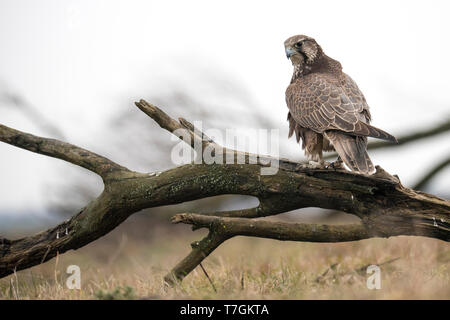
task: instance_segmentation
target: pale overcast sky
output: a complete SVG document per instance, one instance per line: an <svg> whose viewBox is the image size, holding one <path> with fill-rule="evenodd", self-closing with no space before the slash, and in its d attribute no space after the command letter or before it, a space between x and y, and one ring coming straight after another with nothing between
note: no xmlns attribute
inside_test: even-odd
<svg viewBox="0 0 450 320"><path fill-rule="evenodd" d="M102 138L105 121L124 107L132 108L132 101L154 94L142 90L167 91L172 78L195 83L198 70L221 71L240 81L257 101L261 111L270 115L281 128L287 126L284 93L291 76L292 68L284 53L283 42L289 36L300 33L314 36L328 55L340 61L345 70L358 84L371 106L374 125L397 135L407 131L428 127L450 116L450 58L450 25L448 1L271 1L175 1L23 0L0 0L0 89L19 93L49 121L64 129L65 140L108 156L108 146ZM77 169L70 165L0 143L0 213L10 211L39 211L45 208L46 188L70 177ZM399 175L405 184L414 183L425 169L431 167L450 152L450 135L446 134L430 142L402 147L395 151L371 153L373 161L392 173ZM0 101L0 123L35 134L49 135L13 107ZM434 190L449 189L450 173L447 169L446 174L435 180ZM302 154L292 142L292 150L280 150L282 155ZM211 98L199 88L193 94ZM119 101L128 101L128 106L120 106ZM183 116L189 117L189 109Z"/></svg>

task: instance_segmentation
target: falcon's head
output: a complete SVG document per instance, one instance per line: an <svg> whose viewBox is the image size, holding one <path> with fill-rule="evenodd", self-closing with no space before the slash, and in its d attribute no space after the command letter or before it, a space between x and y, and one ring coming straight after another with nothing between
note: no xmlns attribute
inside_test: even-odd
<svg viewBox="0 0 450 320"><path fill-rule="evenodd" d="M293 65L302 67L305 65L311 65L315 63L321 57L323 53L321 48L313 38L303 35L296 35L289 38L284 42L285 50L288 59L290 59Z"/></svg>

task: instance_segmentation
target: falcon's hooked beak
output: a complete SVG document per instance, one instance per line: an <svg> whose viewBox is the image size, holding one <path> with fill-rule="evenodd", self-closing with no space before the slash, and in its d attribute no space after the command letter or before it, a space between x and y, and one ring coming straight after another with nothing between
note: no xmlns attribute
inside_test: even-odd
<svg viewBox="0 0 450 320"><path fill-rule="evenodd" d="M291 59L289 58L296 53L298 53L295 50L290 47L286 47L288 48L285 48L285 52L286 52L287 59Z"/></svg>

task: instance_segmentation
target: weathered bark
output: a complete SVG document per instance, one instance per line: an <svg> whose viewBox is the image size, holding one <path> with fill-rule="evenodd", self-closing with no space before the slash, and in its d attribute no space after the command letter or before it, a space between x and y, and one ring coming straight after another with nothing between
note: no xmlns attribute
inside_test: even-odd
<svg viewBox="0 0 450 320"><path fill-rule="evenodd" d="M287 240L328 242L339 241L351 241L372 237L386 237L400 235L418 235L450 241L450 203L434 196L403 187L397 178L390 175L378 167L375 174L368 176L345 171L328 169L316 169L307 165L279 159L279 172L274 175L261 175L262 164L189 164L155 174L134 172L94 153L60 141L33 136L4 126L0 126L0 141L38 153L61 159L83 167L100 175L104 182L104 190L100 196L67 221L53 228L35 235L15 240L0 238L0 277L44 262L68 250L79 248L101 237L116 227L132 214L146 208L179 203L224 194L238 194L254 196L260 200L258 207L234 211L209 213L201 216L195 214L178 216L176 221L192 223L197 227L208 227L210 231L208 237L193 245L192 253L176 266L165 279L172 283L181 280L222 242L236 235L264 237ZM276 214L306 207L316 207L340 210L361 217L361 225L339 226L324 226L301 224L292 225L253 220L257 218ZM176 121L157 108L142 100L136 105L156 121L161 127L172 132L178 129L188 130L194 141L200 142L205 147L216 143L198 131L186 120ZM244 154L223 148L223 153ZM226 226L230 231L224 232L221 227Z"/></svg>
<svg viewBox="0 0 450 320"><path fill-rule="evenodd" d="M235 218L212 216L208 216L197 214L177 214L172 219L172 223L181 223L192 224L194 229L201 228L207 228L210 230L207 236L200 241L196 241L191 244L192 250L190 254L176 265L165 277L165 281L172 285L178 283L197 266L212 252L221 244L232 237L239 236L246 236L276 239L274 240L313 242L338 242L353 241L365 239L372 237L363 224L355 224L339 226L320 225L314 224L291 223L267 221L244 218Z"/></svg>

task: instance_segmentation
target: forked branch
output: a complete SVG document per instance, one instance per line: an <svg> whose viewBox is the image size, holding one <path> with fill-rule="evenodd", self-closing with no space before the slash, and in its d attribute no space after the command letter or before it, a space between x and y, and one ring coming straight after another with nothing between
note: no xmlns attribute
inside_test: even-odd
<svg viewBox="0 0 450 320"><path fill-rule="evenodd" d="M192 245L192 252L175 267L165 278L170 284L180 281L223 242L232 237L239 235L261 237L284 240L329 242L358 240L373 237L386 237L400 235L415 235L450 241L450 203L434 196L403 187L398 179L378 167L376 173L370 176L339 170L313 168L305 164L278 159L279 171L272 175L261 175L261 169L268 166L260 163L190 164L174 168L157 175L132 171L92 152L64 142L35 136L0 125L0 140L15 146L72 163L97 173L104 180L104 190L100 196L83 208L70 219L55 227L35 235L15 240L0 238L0 277L37 265L69 250L82 247L110 232L132 214L146 208L174 204L223 194L238 194L258 197L260 204L255 208L203 214L185 214L176 216L173 221L192 224L196 228L205 227L209 229L208 236ZM246 159L274 159L263 155L254 155L220 147L185 119L175 120L153 105L142 100L135 104L163 128L180 137L180 130L184 130L191 137L190 146L212 147L225 155L242 156ZM361 217L361 224L340 226L310 225L263 221L257 218L273 215L305 207L316 207L339 210Z"/></svg>

